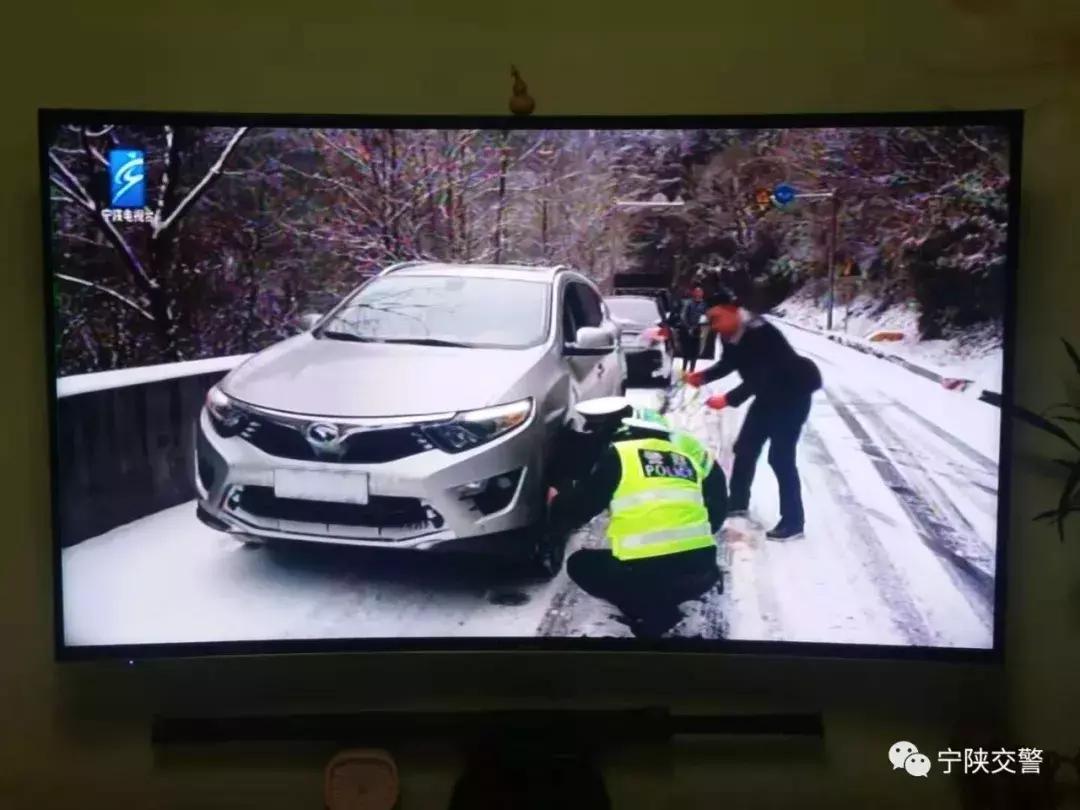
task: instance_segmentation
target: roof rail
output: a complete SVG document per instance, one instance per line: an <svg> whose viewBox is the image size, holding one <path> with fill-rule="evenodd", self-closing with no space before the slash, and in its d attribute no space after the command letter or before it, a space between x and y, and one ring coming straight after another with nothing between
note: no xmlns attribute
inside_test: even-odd
<svg viewBox="0 0 1080 810"><path fill-rule="evenodd" d="M409 261L398 262L388 266L376 274L375 277L380 277L389 274L393 272L411 267L419 266L431 263L423 260L407 260Z"/></svg>

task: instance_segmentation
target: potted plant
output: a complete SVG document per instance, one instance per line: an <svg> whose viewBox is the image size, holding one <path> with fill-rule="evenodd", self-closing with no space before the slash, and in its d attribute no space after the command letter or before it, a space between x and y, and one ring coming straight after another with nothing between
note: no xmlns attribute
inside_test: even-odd
<svg viewBox="0 0 1080 810"><path fill-rule="evenodd" d="M1065 456L1052 459L1054 464L1064 469L1064 485L1055 505L1034 516L1034 520L1054 522L1060 539L1064 541L1066 520L1073 513L1080 512L1080 442L1069 433L1076 425L1080 425L1080 402L1061 402L1050 407L1040 414L1019 405L1012 405L1011 412L1014 417L1056 438L1067 445ZM1080 355L1069 341L1061 339L1077 374L1080 375Z"/></svg>

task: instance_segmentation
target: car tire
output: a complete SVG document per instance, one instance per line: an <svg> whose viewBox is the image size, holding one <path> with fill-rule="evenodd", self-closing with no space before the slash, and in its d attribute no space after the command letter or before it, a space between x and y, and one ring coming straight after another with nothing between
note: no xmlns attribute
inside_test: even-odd
<svg viewBox="0 0 1080 810"><path fill-rule="evenodd" d="M533 578L543 581L548 581L555 577L562 569L565 557L566 545L566 538L557 537L545 530L537 530L534 534L527 563L528 574Z"/></svg>
<svg viewBox="0 0 1080 810"><path fill-rule="evenodd" d="M527 543L525 549L525 574L531 579L542 581L549 581L559 573L564 562L567 540L566 536L561 537L552 532L548 519L549 509L546 499L548 484L541 488L539 511L541 519L527 531Z"/></svg>

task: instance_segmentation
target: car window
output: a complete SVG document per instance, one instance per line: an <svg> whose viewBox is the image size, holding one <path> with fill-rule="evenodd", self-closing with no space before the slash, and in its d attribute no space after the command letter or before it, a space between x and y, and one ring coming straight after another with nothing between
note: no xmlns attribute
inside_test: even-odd
<svg viewBox="0 0 1080 810"><path fill-rule="evenodd" d="M625 298L613 297L605 300L614 318L642 324L652 324L662 316L657 302L642 298Z"/></svg>
<svg viewBox="0 0 1080 810"><path fill-rule="evenodd" d="M576 324L579 328L583 326L598 327L602 325L604 319L601 300L599 296L589 287L580 283L574 283L570 285L578 302L578 310L581 320Z"/></svg>
<svg viewBox="0 0 1080 810"><path fill-rule="evenodd" d="M435 275L427 276L401 274L377 278L362 288L320 328L317 336L321 338L378 342L400 342L441 343L473 347L524 348L542 343L548 332L549 284L501 278Z"/></svg>

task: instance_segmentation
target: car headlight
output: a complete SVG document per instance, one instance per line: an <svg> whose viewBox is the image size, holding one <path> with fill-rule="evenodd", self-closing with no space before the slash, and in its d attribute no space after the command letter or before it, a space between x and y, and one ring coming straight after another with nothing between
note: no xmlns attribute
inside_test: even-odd
<svg viewBox="0 0 1080 810"><path fill-rule="evenodd" d="M497 406L459 413L451 421L423 427L423 432L430 441L442 450L452 453L463 452L490 441L525 423L532 413L533 403L531 397L515 402Z"/></svg>
<svg viewBox="0 0 1080 810"><path fill-rule="evenodd" d="M211 422L217 432L223 437L230 437L239 434L247 423L247 414L234 403L232 399L223 392L218 385L214 385L207 393L205 404Z"/></svg>

